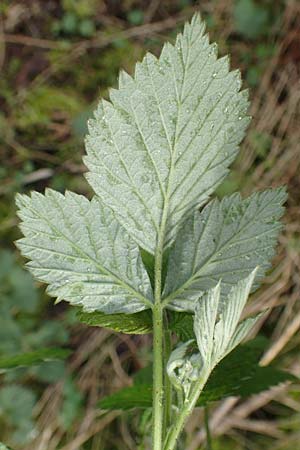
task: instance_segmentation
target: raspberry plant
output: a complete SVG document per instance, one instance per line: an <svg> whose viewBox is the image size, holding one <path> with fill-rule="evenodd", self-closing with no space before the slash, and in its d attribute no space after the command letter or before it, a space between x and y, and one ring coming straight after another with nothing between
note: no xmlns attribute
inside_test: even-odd
<svg viewBox="0 0 300 450"><path fill-rule="evenodd" d="M178 36L174 46L166 42L159 58L149 53L136 66L134 76L121 71L118 88L110 90L110 101L102 100L89 124L84 161L88 169L86 177L95 193L91 201L83 196L70 192L62 194L47 188L45 194L18 195L17 202L23 237L17 242L21 251L30 261L26 264L36 278L48 284L47 292L52 296L83 308L78 318L90 324L104 326L128 333L145 333L153 331L153 404L152 440L153 450L173 450L189 416L209 387L209 381L229 355L248 334L261 315L239 321L250 292L258 287L273 256L286 194L283 188L256 193L243 200L238 193L224 198L210 200L211 195L228 174L230 165L234 160L250 119L248 115L248 92L241 89L240 71L230 71L228 57L217 58L217 44L210 44L200 15L195 15ZM150 384L128 394L121 405L122 393L105 406L114 407L149 407ZM225 386L221 396L231 392L226 381L228 373L219 377L219 388ZM175 334L181 338L173 350ZM274 383L282 380L278 373Z"/></svg>

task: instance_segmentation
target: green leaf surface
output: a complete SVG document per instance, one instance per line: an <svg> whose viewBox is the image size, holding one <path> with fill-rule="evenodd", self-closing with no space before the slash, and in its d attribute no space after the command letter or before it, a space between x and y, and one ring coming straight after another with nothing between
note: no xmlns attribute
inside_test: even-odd
<svg viewBox="0 0 300 450"><path fill-rule="evenodd" d="M130 334L145 334L152 333L153 329L152 322L152 316L151 312L147 310L132 314L107 314L99 312L91 312L91 313L81 310L76 313L76 316L81 322L91 326L95 326L107 328L119 332ZM170 330L174 332L182 342L196 338L193 329L194 315L190 313L179 312L175 311L168 311L168 323Z"/></svg>
<svg viewBox="0 0 300 450"><path fill-rule="evenodd" d="M169 326L172 331L176 333L180 341L184 342L190 340L195 339L194 328L193 330L194 319L194 315L190 313L179 312L175 311L168 311L169 322Z"/></svg>
<svg viewBox="0 0 300 450"><path fill-rule="evenodd" d="M241 370L240 363L235 367L231 364L227 366L229 368L229 372L225 372L225 366L222 367L222 370L217 367L209 379L197 403L197 406L204 406L210 402L217 401L230 396L237 396L243 398L259 393L279 384L288 381L295 381L295 377L288 373L272 367L261 367L257 366L248 372Z"/></svg>
<svg viewBox="0 0 300 450"><path fill-rule="evenodd" d="M152 332L152 316L151 312L147 310L148 311L143 311L133 314L106 314L99 312L88 313L81 311L77 313L77 318L82 322L88 325L93 326L97 326L107 328L119 332L130 334L146 334Z"/></svg>
<svg viewBox="0 0 300 450"><path fill-rule="evenodd" d="M152 288L154 289L155 282L154 279L155 278L154 274L155 258L152 254L141 248L140 249L141 257L150 279ZM168 249L164 252L163 256L162 271L162 286L164 286L165 281L167 273L168 261L168 260L170 249Z"/></svg>
<svg viewBox="0 0 300 450"><path fill-rule="evenodd" d="M69 192L64 195L47 188L45 195L34 192L30 196L18 195L17 199L18 213L22 221L20 227L25 237L19 240L17 244L23 255L31 260L27 265L30 270L36 278L49 284L47 291L50 295L66 300L72 304L81 305L87 311L101 311L109 314L123 312L129 313L141 311L151 306L152 292L150 282L140 257L138 248L125 231L116 220L110 209L104 206L96 197L89 201L85 197Z"/></svg>
<svg viewBox="0 0 300 450"><path fill-rule="evenodd" d="M134 408L151 408L152 404L152 385L146 384L137 384L137 385L125 388L113 394L102 399L98 404L99 408L105 410L117 409L124 410L128 410Z"/></svg>
<svg viewBox="0 0 300 450"><path fill-rule="evenodd" d="M97 326L128 334L145 334L152 333L153 328L152 323L152 316L151 312L147 310L132 314L107 314L99 312L93 312L89 313L82 310L76 313L76 316L81 322L91 326ZM168 323L170 330L176 334L181 341L187 341L195 338L193 327L194 314L174 311L168 311Z"/></svg>
<svg viewBox="0 0 300 450"><path fill-rule="evenodd" d="M46 348L26 353L22 353L10 356L0 357L0 369L5 370L14 368L19 367L24 367L36 365L42 362L56 360L65 359L71 354L71 350L67 349L53 348Z"/></svg>
<svg viewBox="0 0 300 450"><path fill-rule="evenodd" d="M219 400L231 396L238 396L244 398L257 393L261 392L281 383L288 381L296 381L295 377L289 373L277 369L273 367L261 367L258 365L257 350L250 347L245 352L246 346L240 346L221 361L212 373L197 403L198 406L204 406L210 402Z"/></svg>
<svg viewBox="0 0 300 450"><path fill-rule="evenodd" d="M262 350L262 341L259 339L248 344L240 346L231 353L218 364L212 373L198 401L197 406L205 406L208 402L217 401L229 396L235 396L246 397L261 392L281 383L288 381L294 381L297 379L292 375L272 367L261 367L256 365ZM133 386L123 389L115 393L100 400L99 405L100 409L117 409L126 410L134 408L151 408L152 404L151 366L141 370L135 377Z"/></svg>
<svg viewBox="0 0 300 450"><path fill-rule="evenodd" d="M133 78L124 72L120 73L118 90L110 90L110 101L101 101L93 119L89 121L89 134L86 141L87 155L84 160L88 168L87 179L97 194L106 205L113 210L118 219L141 247L153 254L157 246L167 248L172 242L183 219L197 207L203 204L228 173L228 167L235 158L249 120L247 115L248 95L247 91L239 92L241 84L239 71L229 71L229 57L217 58L217 45L209 43L204 24L196 14L191 22L185 25L183 33L178 35L175 44L166 43L159 58L147 52L142 62L137 64Z"/></svg>
<svg viewBox="0 0 300 450"><path fill-rule="evenodd" d="M194 310L195 301L201 293L212 288L222 279L222 296L225 297L236 283L247 276L255 267L259 266L254 285L254 290L258 285L259 281L270 266L270 261L273 256L278 234L282 226L278 220L282 215L284 210L282 205L286 199L286 192L283 188L256 193L245 199L241 199L240 194L234 194L225 198L221 201L215 200L209 203L201 213L197 212L186 220L178 235L174 245L171 249L168 262L168 272L165 285L164 302L170 307L180 310Z"/></svg>
<svg viewBox="0 0 300 450"><path fill-rule="evenodd" d="M133 382L134 386L139 385L148 385L152 384L153 378L153 365L152 363L148 365L139 370L135 373L133 375Z"/></svg>

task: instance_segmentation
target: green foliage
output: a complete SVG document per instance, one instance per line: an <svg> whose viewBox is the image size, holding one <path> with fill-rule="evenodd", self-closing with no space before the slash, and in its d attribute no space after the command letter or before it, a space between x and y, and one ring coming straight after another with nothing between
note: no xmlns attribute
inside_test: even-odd
<svg viewBox="0 0 300 450"><path fill-rule="evenodd" d="M34 428L34 424L31 417L36 400L36 396L33 391L16 384L12 384L1 388L0 389L0 421L6 423L8 427L7 431L10 431L7 437L7 441L11 442L13 446L28 443L32 437L31 435Z"/></svg>
<svg viewBox="0 0 300 450"><path fill-rule="evenodd" d="M139 245L151 253L155 252L158 242L162 242L163 248L169 248L185 215L204 203L228 173L228 167L237 155L238 145L250 120L247 115L248 95L246 91L240 92L241 83L239 71L229 72L229 58L217 59L217 47L209 44L204 25L196 15L190 24L186 24L183 34L179 34L175 45L165 44L159 59L149 54L137 65L134 78L122 71L119 75L119 89L110 91L110 102L101 101L95 114L95 119L89 122L89 134L86 141L87 155L84 160L89 170L87 179L101 200L111 208L120 222ZM199 60L206 61L202 66Z"/></svg>
<svg viewBox="0 0 300 450"><path fill-rule="evenodd" d="M68 376L65 380L63 390L63 403L60 415L60 421L64 429L66 430L70 429L71 426L74 421L78 417L81 412L83 403L83 396L77 387L73 379Z"/></svg>
<svg viewBox="0 0 300 450"><path fill-rule="evenodd" d="M267 30L270 23L270 15L267 7L254 0L238 0L235 5L234 10L234 17L236 29L244 36L249 39L253 39L257 38L266 33Z"/></svg>
<svg viewBox="0 0 300 450"><path fill-rule="evenodd" d="M239 323L241 315L249 295L257 270L256 268L249 276L232 287L227 298L222 300L221 293L221 285L223 289L223 283L219 282L215 287L209 290L201 296L195 306L194 327L198 350L191 353L190 348L190 344L194 341L188 341L180 344L174 349L169 358L167 365L167 372L170 380L174 387L184 399L185 403L192 401L194 389L202 378L205 381L198 394L202 391L208 377L219 362L228 354L234 350L249 333L260 316L260 314L253 318L249 318Z"/></svg>
<svg viewBox="0 0 300 450"><path fill-rule="evenodd" d="M138 9L134 9L130 11L129 11L127 15L127 18L129 22L133 25L139 25L143 23L144 19L144 15L142 10Z"/></svg>
<svg viewBox="0 0 300 450"><path fill-rule="evenodd" d="M22 220L21 228L26 237L19 240L17 244L25 256L29 257L32 261L28 266L35 277L49 284L48 293L60 299L68 299L71 304L83 306L86 311L101 311L109 314L122 312L131 313L140 311L151 305L152 295L149 279L142 263L137 247L125 231L115 219L110 209L104 206L96 196L90 203L85 197L69 192L64 196L52 190L48 189L45 196L33 192L31 196L19 195L17 199L17 203L20 210L19 215Z"/></svg>
<svg viewBox="0 0 300 450"><path fill-rule="evenodd" d="M254 194L243 201L238 193L224 198L221 202L214 200L207 205L200 213L196 212L193 216L186 220L169 255L168 272L164 291L165 301L172 304L176 309L193 310L194 301L199 295L199 291L204 291L211 288L222 278L224 286L222 294L226 295L234 284L246 276L259 264L259 269L257 273L255 287L270 266L270 261L274 253L274 249L281 226L278 220L283 213L282 203L287 199L285 189L280 188Z"/></svg>
<svg viewBox="0 0 300 450"><path fill-rule="evenodd" d="M196 15L191 24L186 26L183 34L178 36L175 46L166 44L158 61L149 53L137 67L134 79L122 72L119 82L119 90L111 91L111 102L101 102L94 120L90 122L86 162L90 170L88 177L98 195L90 202L83 197L68 192L65 197L49 189L44 196L34 193L29 197L22 195L17 199L24 237L18 244L24 255L33 261L27 265L37 278L49 284L48 293L76 305L82 305L86 311L100 311L106 313L135 313L152 306L152 291L143 263L146 267L153 287L153 257L150 253L159 241L163 249L170 245L179 227L180 232L170 253L163 263L162 284L166 275L163 303L174 308L193 311L193 306L198 293L212 287L223 276L226 288L249 274L257 263L261 266L258 278L262 276L269 263L280 227L276 220L283 213L280 204L287 198L282 190L262 192L242 201L238 195L210 203L199 216L198 210L193 214L196 206L207 200L208 196L227 173L227 167L237 153L237 145L241 139L248 120L246 112L247 102L245 92L239 93L240 81L238 73L228 71L228 59L217 59L215 45L209 45L203 24ZM203 67L196 64L199 52L208 59ZM148 251L142 250L142 261L135 240ZM174 86L169 79L175 70L177 79ZM222 127L215 131L218 118L222 118ZM194 169L190 172L186 171L186 160ZM259 236L264 236L267 245L262 246ZM209 88L205 88L208 79L212 79ZM188 56L189 66L183 62ZM117 220L128 230L127 234ZM155 148L162 148L158 155ZM180 224L188 211L186 220ZM134 98L137 103L130 106ZM166 88L169 98L165 99Z"/></svg>
<svg viewBox="0 0 300 450"><path fill-rule="evenodd" d="M96 13L97 8L98 4L97 0L63 0L62 3L63 7L65 11L74 13L77 17L83 18L90 17Z"/></svg>
<svg viewBox="0 0 300 450"><path fill-rule="evenodd" d="M31 352L20 354L13 355L5 357L0 357L0 370L6 370L19 367L24 367L36 365L44 361L48 361L67 358L71 354L70 350L65 349L53 348L44 348L46 349L41 349Z"/></svg>
<svg viewBox="0 0 300 450"><path fill-rule="evenodd" d="M113 410L117 409L124 410L128 410L134 408L152 408L152 391L153 389L151 384L144 385L142 384L138 384L131 387L124 388L116 393L102 399L98 404L100 409L109 410Z"/></svg>
<svg viewBox="0 0 300 450"><path fill-rule="evenodd" d="M147 271L151 284L151 285L154 290L155 282L155 273L154 275L155 267L155 259L153 255L145 250L141 248L140 247L140 252L143 263ZM163 256L162 267L162 285L164 285L167 273L168 258L169 258L170 251L169 249L164 252Z"/></svg>
<svg viewBox="0 0 300 450"><path fill-rule="evenodd" d="M235 396L246 397L264 391L275 385L288 381L295 381L295 377L287 373L272 367L262 367L258 366L258 360L263 348L265 342L258 339L252 343L246 344L238 347L218 364L212 373L198 401L197 406L202 407L211 402L217 401L229 396ZM100 400L99 405L100 409L117 409L126 410L134 408L150 408L152 404L152 387L151 383L152 371L152 366L139 371L134 378L134 385L123 389L115 393Z"/></svg>
<svg viewBox="0 0 300 450"><path fill-rule="evenodd" d="M89 313L82 311L77 313L78 319L82 322L88 325L92 326L96 326L108 328L112 330L129 334L146 334L152 332L152 314L148 311L143 311L138 313L132 314L107 314L99 312Z"/></svg>
<svg viewBox="0 0 300 450"><path fill-rule="evenodd" d="M94 35L96 30L95 24L90 18L80 19L75 13L71 12L66 12L63 17L61 21L57 21L53 24L52 29L53 34L63 34L72 36L73 35L79 35L86 38L90 37Z"/></svg>
<svg viewBox="0 0 300 450"><path fill-rule="evenodd" d="M272 141L271 136L265 133L261 132L256 132L254 131L250 134L251 144L257 155L259 157L262 159L265 159L272 146Z"/></svg>
<svg viewBox="0 0 300 450"><path fill-rule="evenodd" d="M175 311L169 311L169 326L172 331L177 335L180 340L184 342L195 338L193 327L194 318L192 314L188 313L179 313Z"/></svg>
<svg viewBox="0 0 300 450"><path fill-rule="evenodd" d="M16 263L15 257L9 251L1 250L0 253L0 287L1 303L0 305L2 317L8 314L8 311L14 310L19 312L30 313L34 312L38 304L38 295L33 283L32 278L29 273L20 268ZM2 338L0 341L0 346L1 344ZM2 330L2 325L0 329Z"/></svg>
<svg viewBox="0 0 300 450"><path fill-rule="evenodd" d="M52 27L52 32L55 34L62 34L68 36L76 36L78 35L87 38L93 36L96 30L96 25L93 19L93 16L97 9L97 0L63 0L62 5L64 12L61 19L53 22Z"/></svg>
<svg viewBox="0 0 300 450"><path fill-rule="evenodd" d="M40 128L44 127L50 123L52 117L60 112L71 117L75 116L82 109L82 101L78 96L70 95L67 90L49 86L38 86L27 92L24 99L24 103L16 112L16 118L18 126L21 130L26 130Z"/></svg>
<svg viewBox="0 0 300 450"><path fill-rule="evenodd" d="M34 437L35 429L35 424L31 416L39 388L39 383L56 382L65 375L65 365L63 360L70 354L70 350L54 347L65 344L68 339L68 334L65 328L60 322L52 320L41 321L39 314L42 310L41 299L30 274L19 267L15 258L10 251L0 251L0 371L2 375L0 393L0 422L1 438L13 445L23 445Z"/></svg>
<svg viewBox="0 0 300 450"><path fill-rule="evenodd" d="M209 43L204 24L197 13L177 37L175 45L165 44L159 59L148 53L136 67L133 78L125 72L120 73L118 88L110 91L108 101L102 100L89 124L85 162L89 170L86 176L96 195L90 200L69 191L64 195L47 188L45 194L17 195L17 203L23 237L16 242L23 255L29 259L27 266L37 279L48 284L47 292L59 301L63 299L83 309L79 316L82 321L129 333L148 332L153 327L154 340L153 417L153 450L175 449L179 434L202 392L201 403L226 396L233 391L242 395L292 378L273 369L251 368L247 376L231 379L218 363L249 334L259 316L239 322L250 291L254 290L270 265L279 231L286 193L282 188L257 193L244 200L237 194L209 202L210 196L227 175L249 122L247 91L240 91L241 83L239 71L230 72L228 57L217 59L217 46ZM119 403L125 408L152 402L151 384L137 383L106 400L106 406ZM177 403L178 415L168 431L165 420L172 410L172 394L164 396L165 368L178 395ZM170 355L165 354L171 330L183 340ZM71 33L77 22L70 11L65 31ZM194 313L194 332L198 349L194 348L194 335L188 340L192 318L189 313ZM65 425L74 421L66 401ZM181 318L164 309L178 310L185 313ZM217 374L212 386L208 380L214 368ZM80 403L80 395L73 406L75 411ZM67 391L73 392L72 382ZM227 366L226 371L236 372Z"/></svg>
<svg viewBox="0 0 300 450"><path fill-rule="evenodd" d="M217 284L215 288L209 290L199 299L195 308L194 330L196 337L200 357L203 367L213 368L246 337L259 317L259 315L254 318L249 318L239 323L241 315L247 301L257 270L256 268L249 276L232 287L226 300L221 303L221 286L223 289L223 282Z"/></svg>
<svg viewBox="0 0 300 450"><path fill-rule="evenodd" d="M38 332L36 329L36 314L41 306L39 303L39 295L32 278L30 274L19 267L13 254L7 251L0 251L0 258L0 340L0 355L11 355L11 353L19 353L30 350L34 350L49 346L52 344L63 344L67 341L68 335L65 329L59 322L47 321L39 325Z"/></svg>
<svg viewBox="0 0 300 450"><path fill-rule="evenodd" d="M108 314L97 312L88 313L81 310L76 313L76 316L81 322L91 326L97 326L128 334L147 334L153 332L152 320L152 316L149 310L133 314ZM189 313L179 313L175 311L168 311L168 323L169 327L178 337L182 341L186 341L195 338L193 327L193 315Z"/></svg>

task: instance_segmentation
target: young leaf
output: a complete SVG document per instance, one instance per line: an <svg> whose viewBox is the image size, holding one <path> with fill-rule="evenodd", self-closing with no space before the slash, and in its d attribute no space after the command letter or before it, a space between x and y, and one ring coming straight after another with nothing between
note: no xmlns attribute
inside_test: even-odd
<svg viewBox="0 0 300 450"><path fill-rule="evenodd" d="M200 362L197 353L193 359L193 355L188 354L191 345L193 341L188 341L179 345L171 354L166 367L168 376L172 384L178 392L182 390L187 398L191 386L191 382L196 381L200 373L201 359Z"/></svg>
<svg viewBox="0 0 300 450"><path fill-rule="evenodd" d="M82 322L88 325L92 326L96 326L103 327L116 331L129 334L146 334L152 332L152 314L147 310L132 314L107 314L99 312L88 313L80 310L77 314L78 319Z"/></svg>
<svg viewBox="0 0 300 450"><path fill-rule="evenodd" d="M229 396L237 396L245 398L253 394L259 393L281 383L288 381L296 381L295 377L287 372L281 371L273 367L261 367L257 365L262 349L258 338L254 341L240 346L222 360L215 368L202 392L196 406L202 407L211 402L220 400ZM152 367L142 369L135 377L134 385L120 390L115 393L100 400L99 405L100 409L117 409L126 410L134 408L151 408L152 404L152 394L151 375ZM140 372L146 372L146 378L144 375L140 378L143 383L138 382Z"/></svg>
<svg viewBox="0 0 300 450"><path fill-rule="evenodd" d="M179 233L169 255L168 272L165 284L164 303L178 310L193 310L195 299L199 297L199 291L205 291L216 285L218 281L222 278L222 296L225 297L229 292L232 286L245 277L257 266L260 266L256 276L255 290L259 281L270 266L270 261L274 254L274 249L281 226L278 220L284 212L282 205L286 199L286 193L284 188L255 193L242 201L238 193L225 198L221 201L215 200L209 203L201 213L197 212L187 219Z"/></svg>
<svg viewBox="0 0 300 450"><path fill-rule="evenodd" d="M215 324L213 354L218 361L220 357L223 359L225 355L232 351L235 346L239 345L243 339L251 329L249 326L253 327L262 314L259 314L252 318L246 320L239 325L239 323L243 310L245 306L257 271L255 268L248 277L238 282L237 285L233 286L223 304L219 304L218 313L218 319ZM200 299L200 304L202 303Z"/></svg>
<svg viewBox="0 0 300 450"><path fill-rule="evenodd" d="M247 91L239 92L241 83L239 71L229 72L229 57L217 59L217 46L210 43L199 15L195 15L190 24L186 23L183 34L178 34L175 45L166 43L159 58L149 53L136 66L134 78L122 71L119 78L119 89L110 91L110 101L101 101L93 120L89 120L89 134L86 141L87 155L84 160L88 168L87 179L101 200L114 211L115 215L139 245L153 255L159 242L165 249L171 244L183 219L196 208L204 203L228 173L228 167L236 157L239 145L250 119L246 114L248 106L248 95Z"/></svg>
<svg viewBox="0 0 300 450"><path fill-rule="evenodd" d="M257 269L255 269L248 277L238 282L237 285L233 286L228 295L222 303L221 298L221 290L223 285L219 282L216 287L212 288L199 298L200 299L196 302L194 324L194 330L196 337L199 350L199 357L202 362L203 368L211 372L218 362L237 346L246 335L245 331L250 332L249 323L252 327L261 315L258 315L246 325L239 326L238 323L247 300Z"/></svg>
<svg viewBox="0 0 300 450"><path fill-rule="evenodd" d="M217 316L219 312L220 292L220 281L215 287L205 293L196 304L194 322L194 332L196 337L197 343L203 364L207 365L209 367L213 365L212 360L214 348L218 343L215 338L215 331Z"/></svg>
<svg viewBox="0 0 300 450"><path fill-rule="evenodd" d="M19 240L17 244L23 255L31 260L27 265L36 278L49 284L47 291L50 295L66 300L72 304L83 306L86 311L101 311L107 313L117 313L121 312L130 313L141 311L151 306L152 292L149 279L141 260L138 248L119 224L110 209L104 206L97 198L93 198L91 202L84 197L73 193L67 192L65 196L48 188L45 195L33 192L30 196L18 195L17 204L22 222L20 226L25 237Z"/></svg>
<svg viewBox="0 0 300 450"><path fill-rule="evenodd" d="M260 319L260 317L264 315L264 312L262 312L254 317L250 317L241 322L237 327L235 332L229 342L227 348L227 353L230 353L249 333L254 326L256 322Z"/></svg>
<svg viewBox="0 0 300 450"><path fill-rule="evenodd" d="M30 352L17 354L9 356L0 357L0 370L6 370L19 367L23 367L36 365L42 363L40 362L55 360L65 359L71 354L71 350L67 349L53 348L46 348Z"/></svg>

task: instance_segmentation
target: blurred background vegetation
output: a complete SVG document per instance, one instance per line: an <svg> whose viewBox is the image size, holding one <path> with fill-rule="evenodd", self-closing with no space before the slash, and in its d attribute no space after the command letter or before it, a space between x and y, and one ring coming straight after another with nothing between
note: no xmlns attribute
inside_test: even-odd
<svg viewBox="0 0 300 450"><path fill-rule="evenodd" d="M262 361L264 365L275 363L299 376L300 310L299 304L300 274L300 2L296 0L204 0L200 1L180 0L0 0L0 47L0 157L0 357L51 346L63 346L73 349L68 361L46 361L33 367L16 369L0 374L0 440L15 449L29 450L90 450L143 449L139 430L148 431L150 414L139 412L103 412L96 408L100 397L132 383L130 376L151 359L151 339L147 336L129 337L98 328L89 328L79 323L72 310L62 303L54 306L43 290L22 267L24 263L12 243L19 237L14 202L15 192L41 191L48 186L61 191L68 189L91 196L91 191L83 176L85 169L82 163L86 122L100 97L107 97L109 87L115 85L120 67L131 73L135 63L148 50L157 54L165 40L172 40L185 20L198 10L206 20L211 38L218 42L221 55L231 53L232 68L241 67L245 86L251 89L253 120L232 174L218 190L220 196L239 190L246 194L258 189L287 184L289 193L285 223L273 269L262 288L254 295L248 312L269 308L270 312L260 332L270 339ZM300 449L300 387L295 385L277 387L243 401L233 398L211 405L210 412L214 450ZM188 424L186 450L200 450L205 440L202 412L198 410Z"/></svg>

